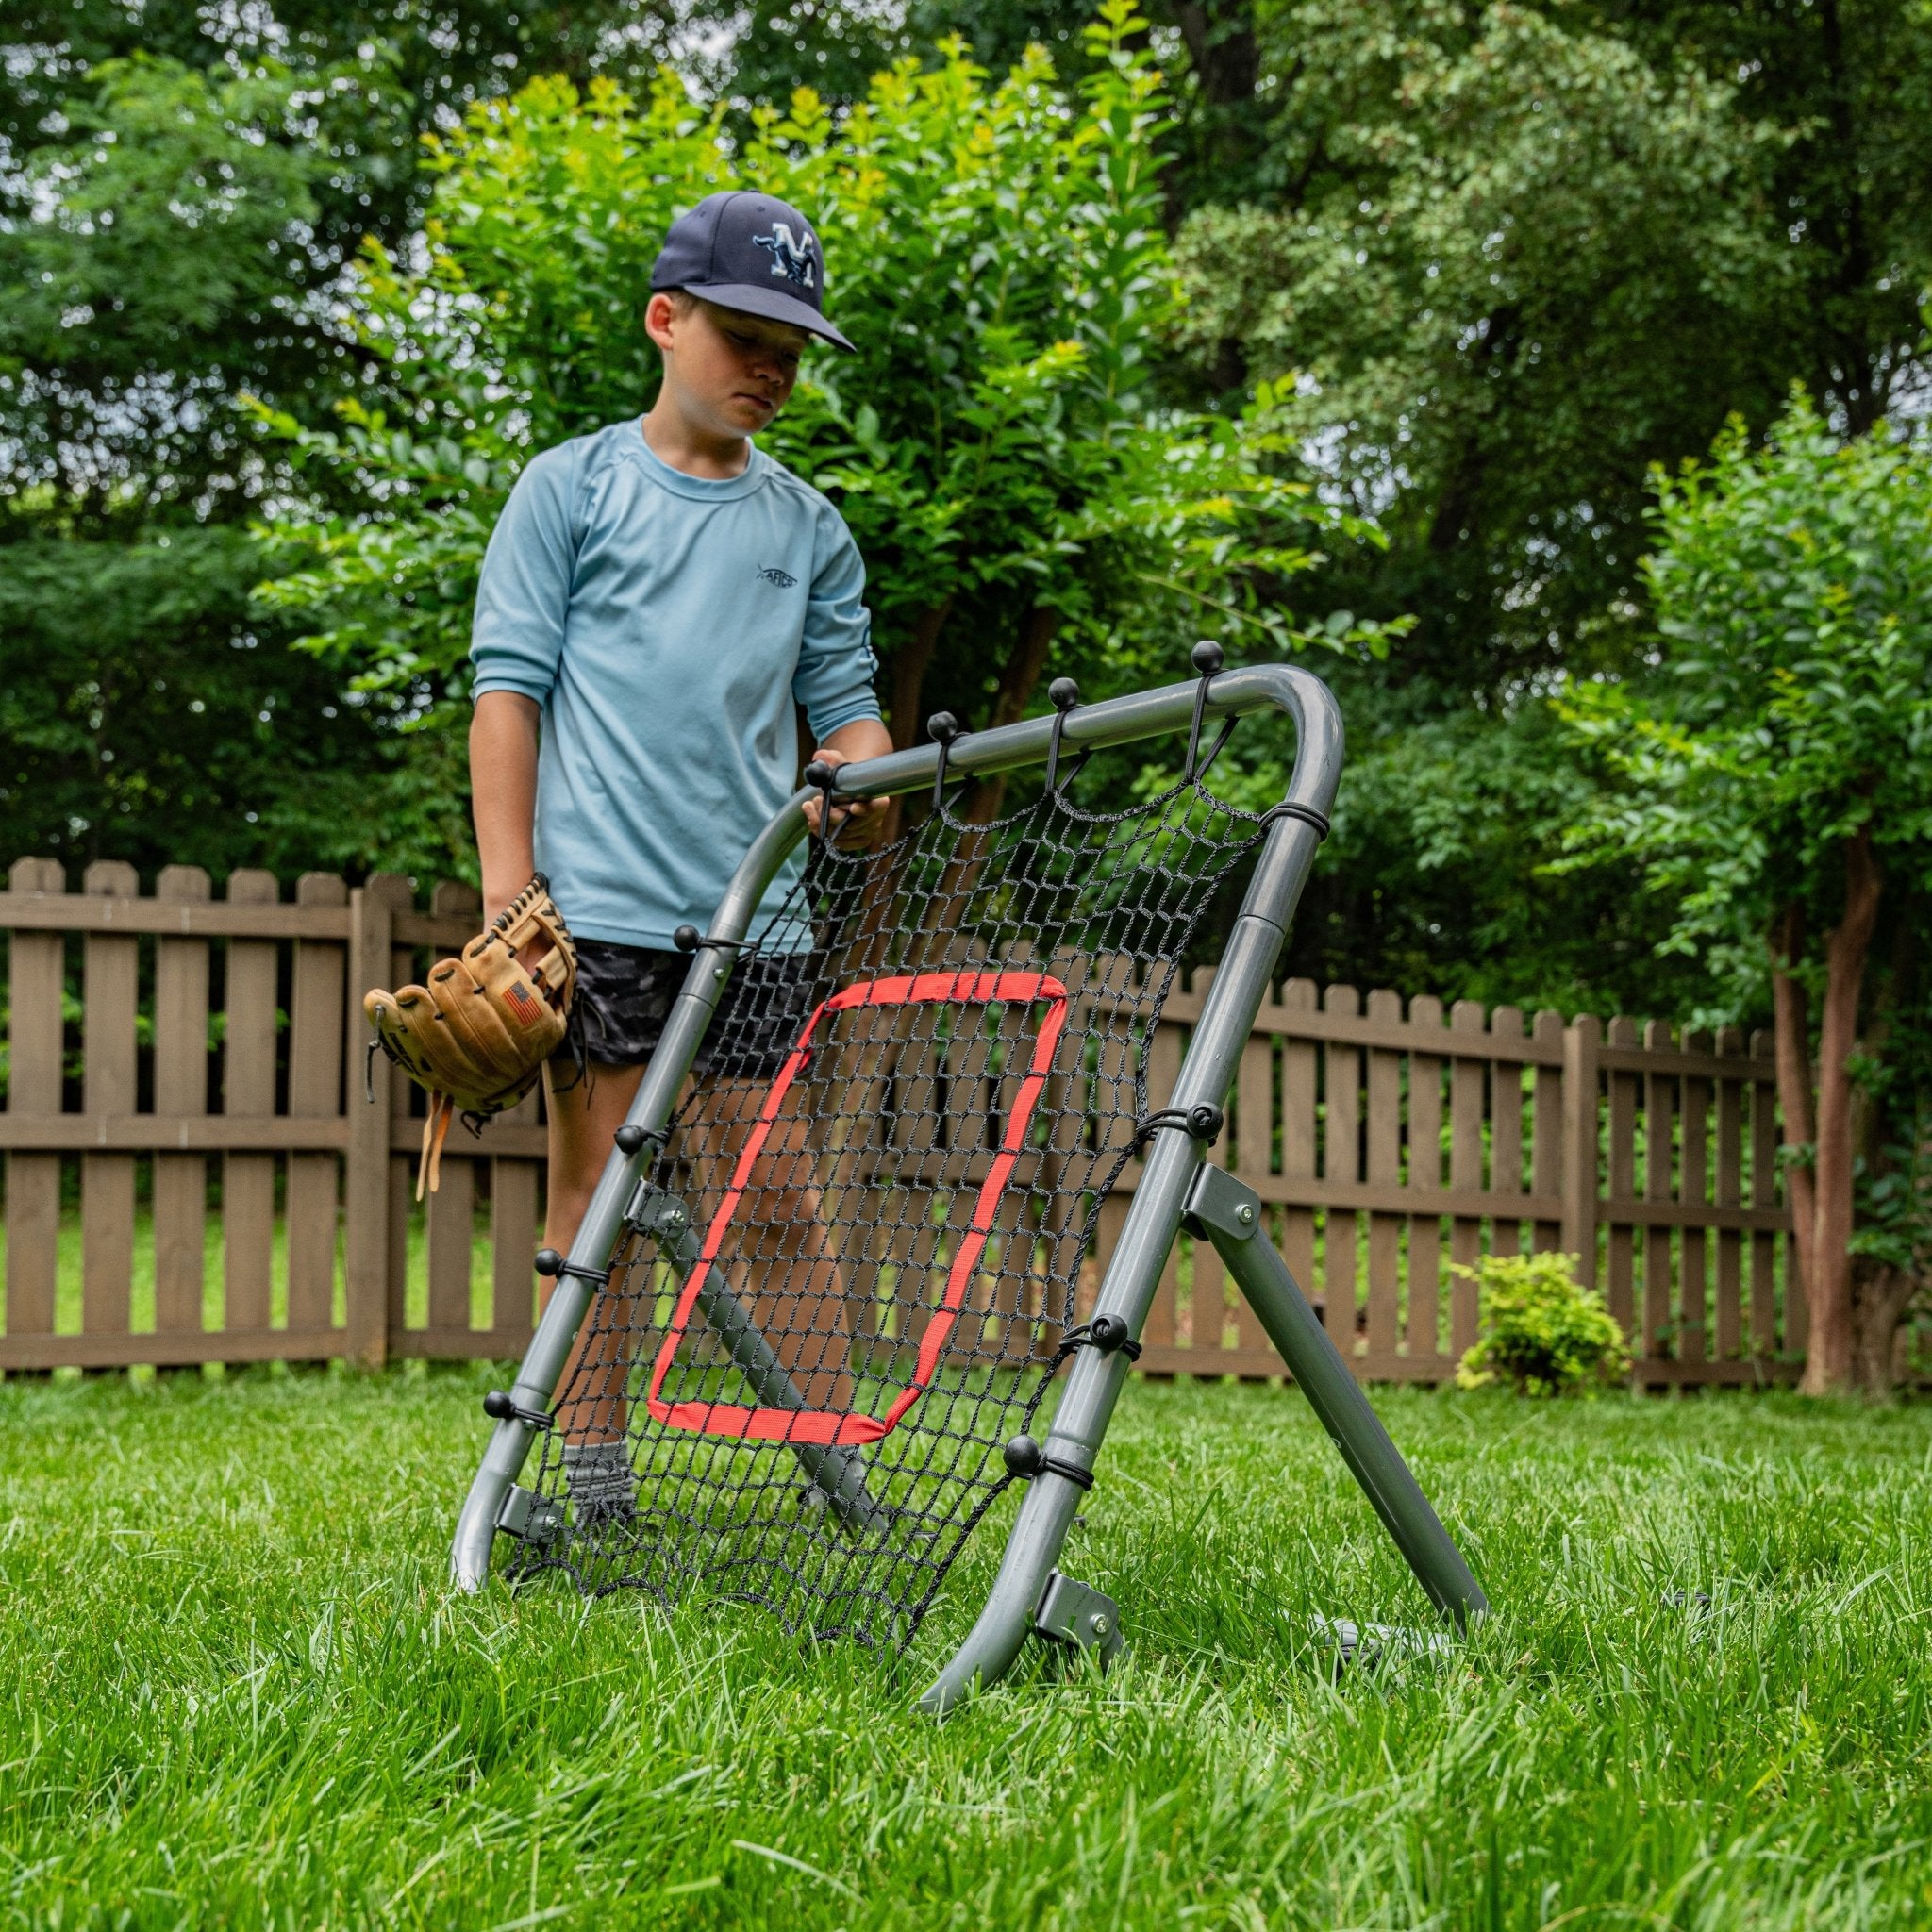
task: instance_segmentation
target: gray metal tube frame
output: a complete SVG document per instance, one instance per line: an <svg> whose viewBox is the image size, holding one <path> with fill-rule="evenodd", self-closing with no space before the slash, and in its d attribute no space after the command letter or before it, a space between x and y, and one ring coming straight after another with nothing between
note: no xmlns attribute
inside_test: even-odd
<svg viewBox="0 0 1932 1932"><path fill-rule="evenodd" d="M1225 1220L1195 1214L1288 1368L1433 1603L1461 1629L1489 1609L1488 1600L1341 1356L1261 1226L1257 1204L1247 1189L1217 1175L1228 1192L1246 1196L1247 1225L1228 1226Z"/></svg>
<svg viewBox="0 0 1932 1932"><path fill-rule="evenodd" d="M1084 1489L1052 1469L1057 1462L1091 1470L1129 1367L1124 1353L1076 1352L1044 1446L1046 1468L1029 1483L987 1604L960 1647L921 1701L922 1709L941 1715L974 1690L996 1682L1010 1668L1031 1627ZM1307 819L1284 815L1270 829L1166 1108L1184 1110L1201 1103L1220 1105L1230 1089L1318 848L1318 831ZM1199 1141L1179 1131L1156 1135L1091 1312L1120 1317L1131 1336L1140 1335L1205 1153ZM1291 715L1298 730L1297 757L1285 802L1327 819L1340 780L1344 741L1340 712L1325 685L1293 667L1270 667L1269 699Z"/></svg>
<svg viewBox="0 0 1932 1932"><path fill-rule="evenodd" d="M700 945L626 1119L647 1137L637 1158L614 1149L570 1250L571 1264L596 1272L607 1267L641 1166L667 1127L742 940L771 882L808 830L801 808L815 792L803 788L762 830L735 873L706 936L716 943ZM1230 1087L1320 841L1308 820L1284 815L1270 828L1169 1105L1220 1104ZM941 1712L976 1685L997 1681L1023 1646L1082 1491L1049 1469L1029 1485L987 1606L921 1707ZM1204 715L1213 721L1272 708L1288 714L1297 729L1297 757L1284 804L1327 818L1344 758L1341 716L1331 693L1310 672L1278 663L1224 671L1210 682ZM1100 1291L1094 1312L1118 1314L1140 1333L1203 1152L1189 1135L1157 1134ZM538 1425L519 1415L497 1423L461 1512L452 1552L452 1580L464 1591L487 1585L497 1520L526 1457ZM1048 1456L1091 1470L1128 1369L1124 1356L1078 1351L1046 1443ZM1186 728L1192 718L1199 680L1074 708L1063 718L1063 752L1112 746ZM593 1284L571 1274L559 1277L512 1386L518 1409L547 1414L570 1361ZM1054 721L1039 718L958 738L947 754L947 769L961 778L1045 762ZM840 769L840 791L853 796L900 793L932 784L940 747L929 745Z"/></svg>
<svg viewBox="0 0 1932 1932"><path fill-rule="evenodd" d="M656 1157L732 967L735 949L729 945L699 946L625 1123L643 1128L647 1139L635 1158L613 1148L566 1257L572 1267L603 1272L621 1234L625 1212L644 1165ZM452 1577L458 1588L475 1592L487 1585L497 1520L526 1458L539 1424L519 1414L497 1423L460 1514L452 1550ZM510 1391L518 1410L548 1414L570 1361L579 1329L591 1304L594 1283L575 1273L559 1275ZM743 939L767 886L808 828L799 808L809 794L802 791L778 817L768 823L736 871L708 937L727 942Z"/></svg>

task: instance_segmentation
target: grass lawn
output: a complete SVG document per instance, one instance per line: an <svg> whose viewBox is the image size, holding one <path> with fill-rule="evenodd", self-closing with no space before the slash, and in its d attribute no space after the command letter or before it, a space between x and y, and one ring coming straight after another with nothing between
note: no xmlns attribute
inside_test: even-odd
<svg viewBox="0 0 1932 1932"><path fill-rule="evenodd" d="M1783 1394L1535 1407L1505 1398L1392 1391L1376 1399L1499 1607L1451 1665L1333 1683L1306 1635L1311 1611L1417 1619L1423 1604L1297 1396L1274 1388L1136 1385L1124 1401L1067 1566L1119 1597L1134 1650L1105 1680L1041 1660L943 1726L908 1708L987 1585L1000 1525L982 1531L901 1675L846 1651L806 1656L752 1612L658 1609L555 1592L453 1600L442 1586L447 1532L483 1434L481 1370L358 1378L337 1373L5 1385L0 1412L0 1923L38 1926L811 1927L1905 1926L1932 1921L1932 1407L1812 1409Z"/></svg>

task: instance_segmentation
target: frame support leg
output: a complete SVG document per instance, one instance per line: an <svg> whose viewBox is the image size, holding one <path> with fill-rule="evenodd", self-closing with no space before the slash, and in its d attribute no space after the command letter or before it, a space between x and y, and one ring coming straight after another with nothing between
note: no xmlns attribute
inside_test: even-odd
<svg viewBox="0 0 1932 1932"><path fill-rule="evenodd" d="M1461 1628L1490 1607L1487 1599L1355 1378L1263 1230L1258 1197L1225 1171L1203 1166L1190 1194L1184 1222L1191 1234L1209 1239L1430 1599Z"/></svg>
<svg viewBox="0 0 1932 1932"><path fill-rule="evenodd" d="M803 1410L806 1402L774 1350L725 1284L722 1272L715 1270L698 1298L698 1308L752 1387L761 1406ZM793 1452L807 1474L845 1526L856 1531L870 1527L880 1512L866 1488L864 1461L853 1448L838 1445L793 1444ZM697 1264L701 1249L686 1208L676 1198L649 1181L642 1181L625 1218L631 1225L651 1238L682 1283Z"/></svg>

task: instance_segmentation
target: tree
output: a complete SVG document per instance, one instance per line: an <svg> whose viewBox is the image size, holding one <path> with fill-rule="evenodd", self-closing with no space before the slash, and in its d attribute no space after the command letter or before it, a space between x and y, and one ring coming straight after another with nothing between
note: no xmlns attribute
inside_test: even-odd
<svg viewBox="0 0 1932 1932"><path fill-rule="evenodd" d="M1790 373L1764 356L1762 319L1790 287L1782 245L1764 237L1757 208L1772 136L1736 114L1731 89L1687 65L1653 65L1614 36L1584 33L1531 8L1299 0L1267 16L1275 139L1256 189L1192 213L1178 246L1191 298L1180 339L1207 363L1296 379L1295 421L1342 487L1389 521L1391 555L1338 589L1338 602L1415 610L1421 626L1398 671L1450 694L1496 698L1553 665L1614 653L1634 569L1646 465L1707 447L1731 406L1769 416Z"/></svg>
<svg viewBox="0 0 1932 1932"><path fill-rule="evenodd" d="M1932 280L1932 25L1905 0L1713 8L1695 0L1452 6L1443 0L1224 0L1230 35L1250 24L1260 53L1252 103L1264 137L1249 165L1194 173L1176 249L1191 291L1181 342L1199 394L1237 399L1256 374L1296 380L1293 424L1329 481L1389 531L1387 551L1340 550L1298 597L1378 616L1414 612L1415 637L1389 660L1336 668L1352 746L1342 821L1311 887L1302 931L1328 933L1324 960L1386 975L1439 991L1679 1011L1695 969L1671 955L1650 973L1643 961L1671 929L1666 908L1549 886L1562 819L1523 815L1524 837L1490 840L1496 771L1524 769L1537 793L1569 783L1541 754L1542 695L1565 677L1638 670L1653 625L1641 558L1648 466L1703 453L1733 411L1760 432L1803 378L1834 421L1855 430L1922 381L1920 298Z"/></svg>
<svg viewBox="0 0 1932 1932"><path fill-rule="evenodd" d="M475 574L498 506L529 452L641 409L656 384L655 355L638 322L650 264L672 216L714 189L751 179L804 207L825 237L831 311L854 318L857 358L818 357L767 444L774 456L837 497L865 557L894 741L913 743L936 701L974 727L1024 715L1053 659L1076 672L1132 675L1138 637L1171 644L1182 620L1248 632L1270 647L1380 648L1381 626L1296 628L1277 607L1279 586L1316 562L1310 529L1362 540L1370 530L1278 474L1288 450L1265 411L1240 424L1164 410L1151 388L1152 349L1178 296L1159 215L1159 85L1125 0L1110 0L1092 34L1093 69L1076 96L1058 90L1039 49L994 87L956 42L931 68L902 61L842 117L802 90L786 114L759 111L743 145L724 138L724 103L701 111L669 76L640 103L609 85L537 81L509 102L481 106L434 150L440 179L420 269L372 247L346 298L379 382L342 398L340 434L271 418L332 496L369 506L351 517L298 508L277 524L281 541L308 559L265 591L271 605L315 619L314 648L335 656L373 691L412 691L427 720L462 689ZM968 809L991 817L1005 780L977 786Z"/></svg>
<svg viewBox="0 0 1932 1932"><path fill-rule="evenodd" d="M1785 298L1760 319L1770 345L1835 422L1860 435L1909 396L1923 379L1924 342L1920 308L1932 274L1932 21L1912 0L1815 0L1795 8L1777 0L1738 0L1718 8L1694 0L1582 0L1576 15L1598 32L1615 34L1656 63L1688 58L1709 75L1730 77L1738 114L1781 130L1766 156L1770 173L1759 219L1789 249Z"/></svg>
<svg viewBox="0 0 1932 1932"><path fill-rule="evenodd" d="M1561 855L1559 792L1578 780L1543 720L1542 693L1562 675L1627 669L1646 629L1638 559L1647 465L1707 448L1729 407L1766 421L1791 371L1766 341L1788 268L1760 216L1772 135L1738 113L1730 85L1557 11L1401 0L1274 0L1255 9L1266 142L1246 173L1215 176L1176 239L1189 297L1177 341L1209 390L1234 393L1258 374L1291 392L1287 421L1336 493L1386 526L1387 550L1338 552L1310 586L1316 600L1380 618L1412 612L1416 631L1397 657L1337 667L1353 757L1333 849L1311 886L1298 964L1461 996L1676 1009L1690 974L1654 967L1668 910L1576 882L1556 894L1538 867Z"/></svg>
<svg viewBox="0 0 1932 1932"><path fill-rule="evenodd" d="M1932 22L1907 0L1829 0L1798 8L1758 0L1716 9L1696 0L1463 6L1438 0L1222 0L1225 46L1255 38L1254 100L1267 135L1251 166L1204 175L1179 247L1195 292L1184 341L1213 388L1236 391L1253 373L1300 377L1300 422L1360 505L1383 514L1392 541L1386 559L1347 558L1334 598L1360 609L1415 609L1421 626L1399 674L1491 698L1557 659L1623 648L1644 630L1639 573L1646 466L1703 452L1732 411L1762 429L1796 378L1853 434L1871 425L1919 380L1922 300L1932 273Z"/></svg>
<svg viewBox="0 0 1932 1932"><path fill-rule="evenodd" d="M432 774L400 770L403 744L375 707L345 697L328 667L289 649L287 627L263 626L251 616L250 595L262 569L258 544L232 525L159 530L144 542L19 541L0 553L0 817L11 852L52 855L75 870L104 854L129 860L148 875L189 858L219 875L239 866L267 865L289 875L308 868L359 866L365 850L386 838L393 851L432 851L442 837Z"/></svg>
<svg viewBox="0 0 1932 1932"><path fill-rule="evenodd" d="M2 502L30 518L75 509L95 520L90 540L178 506L199 520L248 513L276 477L262 465L278 452L242 437L238 394L270 395L297 414L321 409L356 369L358 345L334 325L328 294L369 234L399 246L419 219L425 189L421 137L541 66L586 82L594 72L649 75L671 42L672 8L533 0L508 9L489 0L278 0L274 7L129 8L116 0L29 0L11 13L9 58L0 76L0 438L14 446ZM20 492L52 482L55 496Z"/></svg>
<svg viewBox="0 0 1932 1932"><path fill-rule="evenodd" d="M1569 713L1627 788L1604 796L1577 832L1578 852L1595 860L1635 858L1648 881L1678 904L1674 945L1701 956L1739 1000L1770 979L1795 1245L1811 1323L1804 1387L1820 1393L1887 1364L1902 1300L1898 1243L1870 1249L1890 1271L1856 1266L1859 1088L1881 1106L1866 1140L1874 1154L1903 1146L1902 1172L1922 1170L1929 1064L1911 1050L1922 1024L1924 894L1932 880L1932 445L1884 428L1843 443L1800 393L1759 450L1735 423L1707 461L1657 478L1656 551L1644 563L1662 638L1657 672L1639 681L1572 688ZM1873 1002L1867 974L1888 901L1904 911L1902 957L1883 1002ZM1923 1190L1915 1179L1877 1197L1923 1214Z"/></svg>
<svg viewBox="0 0 1932 1932"><path fill-rule="evenodd" d="M511 84L535 55L586 75L601 65L650 72L670 24L630 5L498 7L486 0L140 8L112 0L27 0L8 10L8 60L0 66L0 687L7 714L0 778L0 857L29 850L139 862L274 863L286 870L358 862L360 832L379 824L390 860L413 868L436 853L409 829L436 821L425 771L398 758L391 713L377 700L349 702L325 666L288 658L288 628L249 610L245 591L269 567L247 528L262 501L289 486L281 450L241 409L246 392L312 423L358 374L360 347L334 324L331 291L367 233L403 242L422 211L421 132ZM204 708L158 718L162 691Z"/></svg>
<svg viewBox="0 0 1932 1932"><path fill-rule="evenodd" d="M1563 836L1607 777L1600 761L1583 757L1546 700L1532 697L1505 708L1441 710L1391 699L1384 664L1346 661L1322 667L1341 696L1348 724L1348 763L1330 838L1306 891L1291 939L1291 970L1320 980L1431 991L1443 999L1603 1012L1690 1013L1710 1000L1702 961L1659 949L1670 934L1674 899L1600 868L1554 878L1548 869L1565 858ZM1226 756L1244 761L1258 732L1245 725ZM1285 777L1283 743L1267 778Z"/></svg>

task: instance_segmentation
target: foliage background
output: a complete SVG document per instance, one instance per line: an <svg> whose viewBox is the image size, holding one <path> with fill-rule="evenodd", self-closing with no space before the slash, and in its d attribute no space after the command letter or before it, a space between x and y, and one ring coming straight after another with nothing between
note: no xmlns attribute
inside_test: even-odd
<svg viewBox="0 0 1932 1932"><path fill-rule="evenodd" d="M1142 404L1249 425L1241 460L1331 513L1375 519L1386 538L1249 525L1242 541L1306 552L1308 569L1236 573L1244 606L1317 652L1347 711L1353 757L1341 816L1295 939L1294 969L1418 992L1682 1014L1721 997L1700 960L1661 947L1680 911L1671 888L1606 868L1553 882L1545 870L1613 774L1578 750L1546 702L1582 680L1645 681L1659 660L1643 525L1648 467L1703 454L1732 415L1756 438L1801 380L1834 435L1920 411L1932 207L1932 24L1905 2L1464 6L1431 0L1162 0L1129 38L1166 75L1149 216L1179 280L1146 309ZM343 435L342 399L378 403L393 365L357 325L348 277L368 237L406 281L428 271L441 141L542 73L648 100L660 61L675 65L729 143L751 142L760 104L787 113L801 78L841 114L896 59L930 64L954 28L997 81L1037 43L1031 86L1077 90L1101 60L1079 5L876 6L445 0L144 9L115 0L27 0L8 9L0 132L0 845L64 858L363 869L382 858L438 872L462 852L466 801L447 734L417 728L438 693L286 648L316 620L246 592L301 558L267 551L257 527L285 514L356 519L384 484L357 464L302 460L303 435ZM1042 671L1075 670L1092 691L1181 654L1191 625L1153 596L1053 629ZM874 571L889 673L931 590L898 556ZM940 664L923 703L991 715L1015 655L1011 629L981 678ZM605 364L589 412L641 406L649 371ZM1256 458L1257 383L1267 381L1273 456ZM1728 1012L1762 1018L1757 983L1722 989ZM1282 751L1253 734L1242 753L1255 784ZM841 392L845 428L881 400Z"/></svg>

